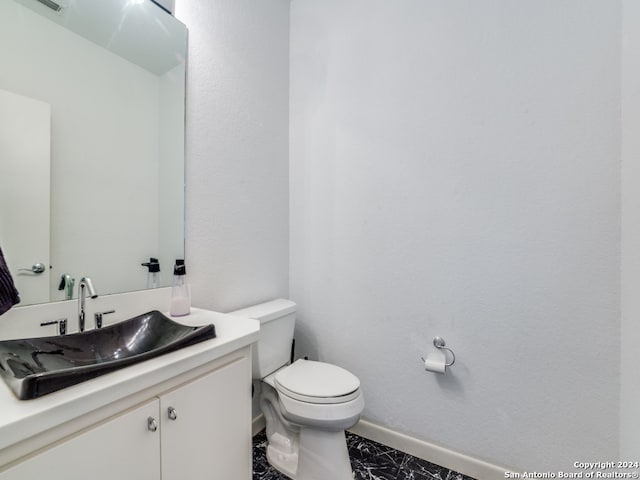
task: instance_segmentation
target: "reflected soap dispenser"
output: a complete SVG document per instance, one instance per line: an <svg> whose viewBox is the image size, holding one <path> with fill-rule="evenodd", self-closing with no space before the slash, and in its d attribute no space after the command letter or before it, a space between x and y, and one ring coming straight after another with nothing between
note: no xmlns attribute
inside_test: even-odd
<svg viewBox="0 0 640 480"><path fill-rule="evenodd" d="M171 297L170 312L170 316L182 316L190 314L191 306L189 287L187 281L185 263L183 259L178 259L175 264Z"/></svg>
<svg viewBox="0 0 640 480"><path fill-rule="evenodd" d="M157 258L150 257L150 261L140 264L143 266L148 267L147 286L148 289L154 288L158 288L160 283L160 266L159 262Z"/></svg>

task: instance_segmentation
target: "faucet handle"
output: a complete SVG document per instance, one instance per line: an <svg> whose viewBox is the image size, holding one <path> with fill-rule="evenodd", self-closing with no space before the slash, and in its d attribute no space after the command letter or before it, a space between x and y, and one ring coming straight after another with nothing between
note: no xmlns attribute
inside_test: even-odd
<svg viewBox="0 0 640 480"><path fill-rule="evenodd" d="M57 325L58 327L58 334L61 335L66 335L67 329L67 318L62 318L56 320L44 322L41 323L40 326Z"/></svg>
<svg viewBox="0 0 640 480"><path fill-rule="evenodd" d="M102 328L103 324L103 315L115 313L115 310L111 310L100 312L96 312L94 315L95 323L95 327L98 328Z"/></svg>

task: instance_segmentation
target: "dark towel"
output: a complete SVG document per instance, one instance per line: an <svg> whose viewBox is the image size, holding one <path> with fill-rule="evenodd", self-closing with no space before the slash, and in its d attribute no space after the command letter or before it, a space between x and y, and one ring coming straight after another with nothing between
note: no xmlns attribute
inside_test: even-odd
<svg viewBox="0 0 640 480"><path fill-rule="evenodd" d="M0 315L4 314L7 311L14 305L20 302L19 294L15 287L14 283L3 255L1 248L0 249Z"/></svg>

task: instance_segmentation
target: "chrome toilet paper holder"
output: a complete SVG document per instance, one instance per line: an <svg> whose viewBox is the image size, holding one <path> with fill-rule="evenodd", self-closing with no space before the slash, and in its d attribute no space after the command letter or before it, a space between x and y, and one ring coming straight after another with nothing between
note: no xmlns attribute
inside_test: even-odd
<svg viewBox="0 0 640 480"><path fill-rule="evenodd" d="M447 367L452 366L455 362L456 358L455 354L452 349L446 346L446 342L445 341L442 337L436 336L433 341L434 346L439 349L443 350L447 350L451 355L452 359L450 363L446 363L445 366Z"/></svg>
<svg viewBox="0 0 640 480"><path fill-rule="evenodd" d="M452 349L446 346L446 342L442 337L436 336L433 340L433 345L437 348L441 350L445 350L450 353L452 358L450 363L445 363L445 367L449 367L454 365L456 358L455 354ZM424 363L425 360L422 356L421 359Z"/></svg>

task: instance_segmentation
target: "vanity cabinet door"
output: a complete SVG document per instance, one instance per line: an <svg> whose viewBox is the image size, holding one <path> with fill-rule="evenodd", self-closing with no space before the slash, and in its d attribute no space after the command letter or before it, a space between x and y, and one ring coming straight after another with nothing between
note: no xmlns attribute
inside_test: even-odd
<svg viewBox="0 0 640 480"><path fill-rule="evenodd" d="M148 418L153 417L158 423L159 401L155 399L138 407L82 432L0 473L0 480L32 480L36 479L93 480L133 479L138 480L160 480L160 428L153 432L149 429Z"/></svg>
<svg viewBox="0 0 640 480"><path fill-rule="evenodd" d="M251 367L250 358L244 357L199 378L160 397L160 405L162 428L161 445L162 480L252 480L251 429Z"/></svg>

